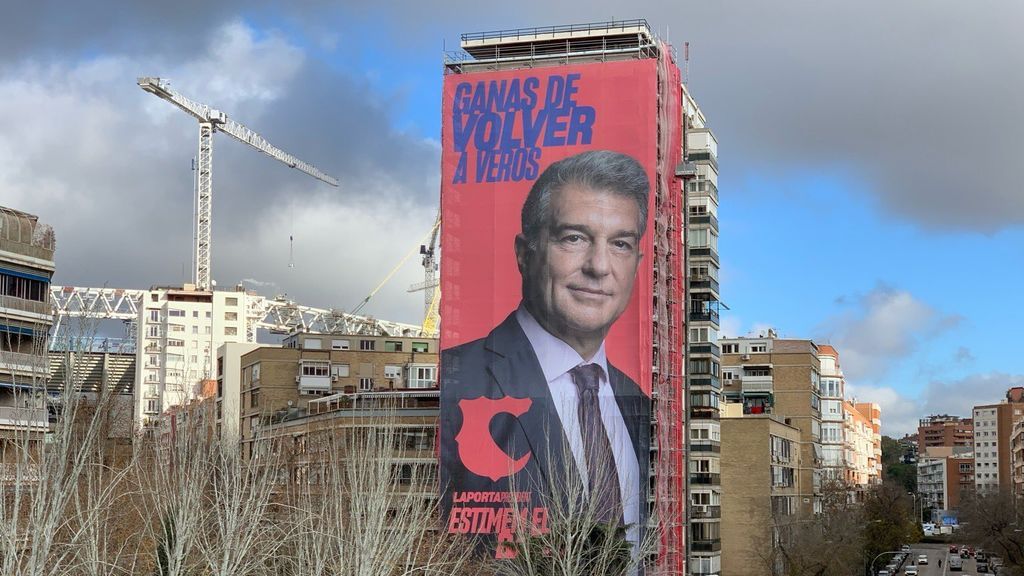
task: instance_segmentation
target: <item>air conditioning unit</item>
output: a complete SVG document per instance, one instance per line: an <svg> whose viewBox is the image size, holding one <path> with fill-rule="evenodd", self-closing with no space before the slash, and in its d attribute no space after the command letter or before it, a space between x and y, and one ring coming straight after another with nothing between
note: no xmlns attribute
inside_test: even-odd
<svg viewBox="0 0 1024 576"><path fill-rule="evenodd" d="M693 517L701 517L707 514L707 505L692 505Z"/></svg>
<svg viewBox="0 0 1024 576"><path fill-rule="evenodd" d="M299 375L295 376L295 383L300 383L301 381L301 376L297 376Z"/></svg>
<svg viewBox="0 0 1024 576"><path fill-rule="evenodd" d="M339 376L335 375L332 375L331 378L332 383L335 383L339 381Z"/></svg>
<svg viewBox="0 0 1024 576"><path fill-rule="evenodd" d="M751 358L750 354L744 354L741 356L741 360L750 360Z"/></svg>

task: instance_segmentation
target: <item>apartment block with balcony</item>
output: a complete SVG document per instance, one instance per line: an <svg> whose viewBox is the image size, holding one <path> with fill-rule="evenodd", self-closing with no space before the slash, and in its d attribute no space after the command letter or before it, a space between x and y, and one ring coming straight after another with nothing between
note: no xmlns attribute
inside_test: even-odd
<svg viewBox="0 0 1024 576"><path fill-rule="evenodd" d="M722 435L722 485L721 508L722 574L767 575L784 573L785 565L770 567L765 563L765 552L785 537L786 525L796 520L803 494L799 484L803 465L801 458L801 430L787 423L782 417L772 414L744 415L741 406L737 403L727 405L725 414L721 421Z"/></svg>
<svg viewBox="0 0 1024 576"><path fill-rule="evenodd" d="M844 402L845 396L845 380L839 360L839 353L833 346L818 344L818 353L820 365L821 385L821 441L823 457L823 480L827 482L841 482L847 480L847 455Z"/></svg>
<svg viewBox="0 0 1024 576"><path fill-rule="evenodd" d="M920 456L927 448L936 447L973 447L974 439L974 425L971 419L944 414L940 415L932 415L919 420L917 439L918 443L917 452Z"/></svg>
<svg viewBox="0 0 1024 576"><path fill-rule="evenodd" d="M54 271L55 236L51 227L40 222L37 216L9 208L0 207L0 436L28 430L43 431L49 426L45 389L49 374L48 349L48 334L54 322L49 299L49 287Z"/></svg>
<svg viewBox="0 0 1024 576"><path fill-rule="evenodd" d="M1006 399L997 404L975 406L972 411L974 427L975 488L979 491L1011 491L1013 486L1012 453L1011 441L1015 422L1024 418L1024 402L1020 401L1019 388L1011 388L1007 393Z"/></svg>
<svg viewBox="0 0 1024 576"><path fill-rule="evenodd" d="M821 440L822 415L821 410L820 364L817 346L810 340L788 339L779 338L773 330L769 330L760 337L724 338L720 341L722 349L722 380L726 409L747 415L771 414L780 418L787 424L800 430L801 467L798 474L799 504L801 513L820 512L824 461ZM723 492L727 494L731 487L723 483Z"/></svg>
<svg viewBox="0 0 1024 576"><path fill-rule="evenodd" d="M936 446L929 448L917 458L917 488L924 519L940 524L954 524L958 515L958 509L963 495L974 489L974 458L969 447Z"/></svg>
<svg viewBox="0 0 1024 576"><path fill-rule="evenodd" d="M430 338L332 334L298 333L287 337L280 347L262 346L241 354L238 364L240 371L237 391L227 376L219 380L217 419L222 439L237 433L232 426L238 425L237 435L245 454L251 453L253 440L261 434L261 430L275 421L301 417L308 412L310 402L328 397L357 399L379 393L397 391L411 392L437 390L438 341ZM229 354L217 372L228 369L231 365ZM230 412L232 406L237 406L237 415ZM232 396L237 393L237 402Z"/></svg>
<svg viewBox="0 0 1024 576"><path fill-rule="evenodd" d="M721 388L720 375L720 350L718 342L720 297L719 293L717 141L697 103L683 85L685 123L685 158L693 169L694 176L686 180L684 185L688 275L687 279L688 311L687 319L686 376L687 397L689 401L687 454L689 479L687 500L690 512L687 519L689 526L688 565L691 574L711 576L721 573L719 500L721 492L719 469L720 437L719 409Z"/></svg>

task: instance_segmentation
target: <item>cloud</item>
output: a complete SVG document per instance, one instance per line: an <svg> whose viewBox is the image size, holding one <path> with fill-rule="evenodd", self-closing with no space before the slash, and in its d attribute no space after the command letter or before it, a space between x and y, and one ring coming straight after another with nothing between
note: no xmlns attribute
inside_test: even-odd
<svg viewBox="0 0 1024 576"><path fill-rule="evenodd" d="M846 397L855 402L873 402L879 404L881 411L882 433L889 436L898 438L910 433L916 432L918 421L921 416L920 402L904 395L890 386L880 386L860 385L847 382L846 389Z"/></svg>
<svg viewBox="0 0 1024 576"><path fill-rule="evenodd" d="M956 325L960 320L958 316L945 315L906 292L884 285L879 285L870 292L850 298L850 309L826 320L816 329L816 341L831 342L839 351L846 376L853 381L876 380L885 375L895 363L910 356L922 342Z"/></svg>
<svg viewBox="0 0 1024 576"><path fill-rule="evenodd" d="M964 346L960 346L957 350L954 355L954 360L959 363L966 363L973 362L975 358L970 349Z"/></svg>
<svg viewBox="0 0 1024 576"><path fill-rule="evenodd" d="M974 405L996 404L1005 399L1007 389L1017 386L1024 386L1024 375L999 372L977 373L957 380L931 380L923 391L924 407L927 414L949 414L970 417Z"/></svg>
<svg viewBox="0 0 1024 576"><path fill-rule="evenodd" d="M57 284L138 288L189 281L191 266L193 206L191 159L196 149L198 123L171 105L141 91L134 82L137 76L151 74L174 78L174 87L192 99L213 105L266 137L271 143L339 178L340 188L329 187L221 133L214 136L212 276L224 287L252 277L279 286L298 302L317 307L349 308L363 297L433 225L437 201L439 152L437 143L393 130L389 96L373 91L365 79L329 70L323 62L305 57L304 49L274 33L259 32L236 19L215 28L198 44L205 49L179 61L168 54L114 52L90 58L21 62L0 71L0 187L4 204L35 213L57 233ZM370 305L367 311L390 320L420 322L423 298L405 293L406 284L423 279L415 258ZM288 236L295 236L296 269L288 269Z"/></svg>

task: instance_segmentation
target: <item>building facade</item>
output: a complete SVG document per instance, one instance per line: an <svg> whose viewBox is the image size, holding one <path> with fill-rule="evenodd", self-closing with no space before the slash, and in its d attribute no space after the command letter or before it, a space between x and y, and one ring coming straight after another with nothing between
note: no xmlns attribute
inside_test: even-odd
<svg viewBox="0 0 1024 576"><path fill-rule="evenodd" d="M927 448L938 447L951 447L955 446L973 448L974 440L973 421L969 418L964 418L943 414L941 415L932 415L919 420L919 424L917 437L918 441L918 454L922 456Z"/></svg>
<svg viewBox="0 0 1024 576"><path fill-rule="evenodd" d="M740 403L727 405L725 415L721 421L722 435L722 479L723 489L721 502L722 532L722 574L767 575L782 573L783 566L774 564L771 552L783 536L787 524L796 520L796 513L804 496L799 483L802 469L801 430L784 422L783 418L773 414L744 415Z"/></svg>
<svg viewBox="0 0 1024 576"><path fill-rule="evenodd" d="M241 355L238 389L238 437L245 455L251 454L253 441L262 433L263 428L275 422L297 418L309 412L309 402L339 394L359 395L387 391L420 390L437 390L438 342L432 338L298 333L287 337L280 347L260 347ZM219 403L222 408L220 416L222 436L231 433L225 427L235 418L225 410L234 401L226 397L234 391L225 386L220 392Z"/></svg>
<svg viewBox="0 0 1024 576"><path fill-rule="evenodd" d="M234 291L200 291L190 284L179 287L155 287L146 292L139 307L136 333L138 358L136 376L135 420L140 427L154 426L164 412L172 407L184 405L201 395L201 382L215 378L214 370L217 350L223 344L250 341L246 324L247 294L242 288Z"/></svg>
<svg viewBox="0 0 1024 576"><path fill-rule="evenodd" d="M860 493L870 485L880 481L880 472L877 467L880 463L880 453L876 458L874 429L870 415L870 411L865 415L857 406L863 406L844 399L842 406L844 418L844 480L855 492Z"/></svg>
<svg viewBox="0 0 1024 576"><path fill-rule="evenodd" d="M49 426L45 389L49 374L48 351L48 335L53 323L49 294L49 287L54 271L55 236L51 227L40 222L37 216L0 206L0 434L29 430L42 431Z"/></svg>
<svg viewBox="0 0 1024 576"><path fill-rule="evenodd" d="M1011 440L1015 422L1024 418L1024 402L1020 401L1019 388L1010 388L1003 403L975 406L972 412L974 424L975 487L979 492L990 491L1009 491L1013 487L1012 454Z"/></svg>
<svg viewBox="0 0 1024 576"><path fill-rule="evenodd" d="M974 489L974 459L969 447L940 447L931 447L918 456L917 471L918 495L920 500L915 502L923 513L924 518L935 523L948 525L957 523L959 505L964 495Z"/></svg>
<svg viewBox="0 0 1024 576"><path fill-rule="evenodd" d="M837 482L848 481L848 463L850 455L846 440L846 412L844 404L845 392L845 381L839 361L839 355L835 348L829 345L818 344L818 352L821 374L821 440L823 459L823 480Z"/></svg>
<svg viewBox="0 0 1024 576"><path fill-rule="evenodd" d="M701 110L684 85L685 141L686 160L693 166L696 176L685 183L688 281L688 297L689 301L686 381L689 410L687 447L688 477L689 571L695 575L716 575L721 573L720 506L721 489L720 476L720 349L718 342L720 298L719 294L717 141L708 126Z"/></svg>
<svg viewBox="0 0 1024 576"><path fill-rule="evenodd" d="M806 514L820 512L824 461L821 442L821 424L820 367L817 347L811 340L781 339L772 330L763 337L721 339L723 392L727 404L739 404L734 410L742 410L743 415L772 414L800 431L800 466L797 482L800 512ZM723 493L728 493L732 488L723 483Z"/></svg>

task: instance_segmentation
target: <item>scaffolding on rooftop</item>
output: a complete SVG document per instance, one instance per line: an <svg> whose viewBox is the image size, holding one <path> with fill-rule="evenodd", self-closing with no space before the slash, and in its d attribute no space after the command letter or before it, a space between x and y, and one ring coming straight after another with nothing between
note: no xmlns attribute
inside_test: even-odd
<svg viewBox="0 0 1024 576"><path fill-rule="evenodd" d="M455 73L576 63L658 58L667 45L659 40L645 19L634 19L589 23L513 29L461 34L460 50L444 52L445 73Z"/></svg>

